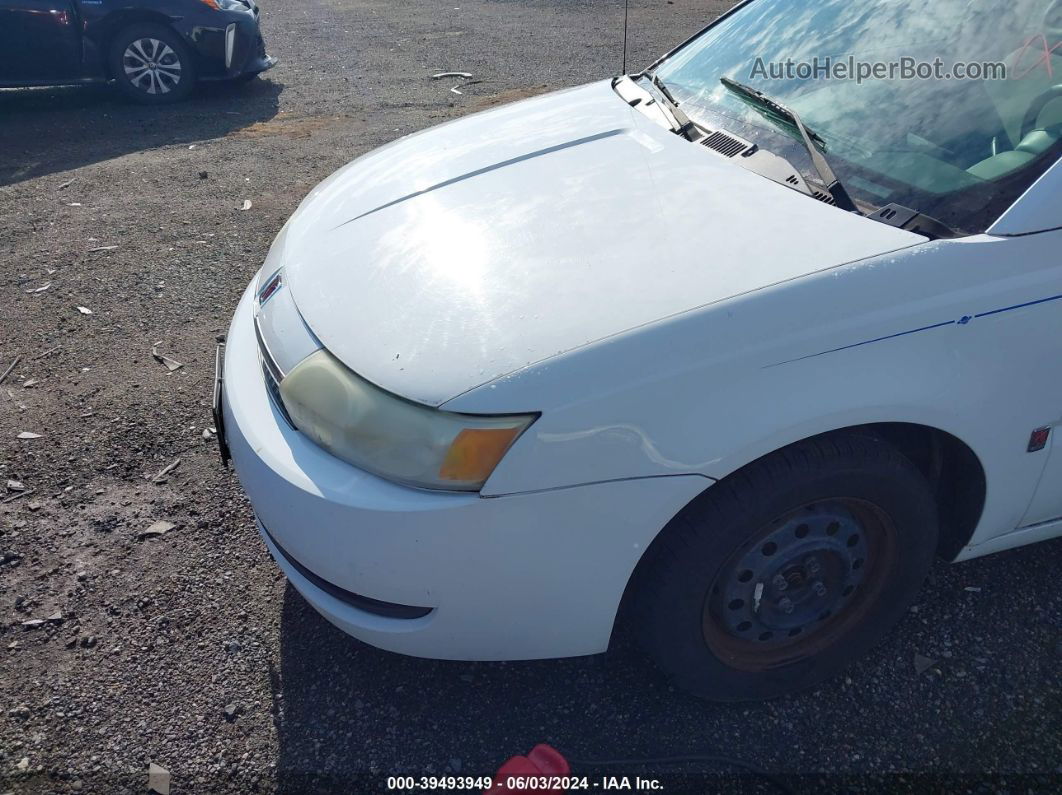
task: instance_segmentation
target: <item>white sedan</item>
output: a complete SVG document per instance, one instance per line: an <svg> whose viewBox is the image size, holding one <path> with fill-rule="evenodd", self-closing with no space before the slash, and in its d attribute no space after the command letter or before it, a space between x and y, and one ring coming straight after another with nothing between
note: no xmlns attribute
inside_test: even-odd
<svg viewBox="0 0 1062 795"><path fill-rule="evenodd" d="M352 162L313 190L282 230L235 312L215 392L223 440L255 510L264 542L293 585L334 625L375 646L417 656L488 661L602 653L619 627L629 627L673 680L704 697L727 700L770 697L821 682L880 640L914 600L934 556L962 560L1062 534L1062 85L1062 0L873 0L752 0L740 5L645 71L521 102L410 136ZM1007 65L1007 79L773 77L756 66L842 55L876 63L909 56L952 63L972 57Z"/></svg>

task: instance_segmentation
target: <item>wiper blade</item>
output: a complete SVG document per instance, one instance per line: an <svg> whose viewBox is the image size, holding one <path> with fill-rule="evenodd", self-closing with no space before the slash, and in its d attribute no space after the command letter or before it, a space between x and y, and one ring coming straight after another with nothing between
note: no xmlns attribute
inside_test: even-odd
<svg viewBox="0 0 1062 795"><path fill-rule="evenodd" d="M768 117L790 123L799 133L815 168L827 190L839 208L863 215L844 186L834 172L825 157L816 145L816 141L824 145L824 141L819 135L808 129L795 111L760 91L754 88L724 76L720 80L724 86L758 110L764 111Z"/></svg>

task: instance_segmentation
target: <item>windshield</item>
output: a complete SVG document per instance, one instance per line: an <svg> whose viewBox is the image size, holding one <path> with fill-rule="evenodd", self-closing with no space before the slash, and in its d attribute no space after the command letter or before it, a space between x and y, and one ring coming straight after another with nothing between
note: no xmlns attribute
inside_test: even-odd
<svg viewBox="0 0 1062 795"><path fill-rule="evenodd" d="M764 116L720 82L725 77L751 86L793 109L818 136L834 170L856 200L875 206L896 203L926 214L967 233L984 231L1062 152L1062 74L1062 0L835 0L754 0L721 20L661 62L654 71L693 120L731 130L786 157L815 178L797 132Z"/></svg>

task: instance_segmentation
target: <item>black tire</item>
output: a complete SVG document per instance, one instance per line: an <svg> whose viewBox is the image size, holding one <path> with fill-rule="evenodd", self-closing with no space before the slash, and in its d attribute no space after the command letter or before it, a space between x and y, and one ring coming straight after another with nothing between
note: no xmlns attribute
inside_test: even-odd
<svg viewBox="0 0 1062 795"><path fill-rule="evenodd" d="M120 30L111 41L108 55L111 74L122 92L136 102L155 105L176 102L185 99L195 87L196 71L192 55L179 34L164 25L152 23L137 23Z"/></svg>
<svg viewBox="0 0 1062 795"><path fill-rule="evenodd" d="M938 532L937 507L928 482L910 461L894 447L875 437L839 433L807 440L763 458L717 484L683 510L661 533L636 575L631 606L635 632L651 657L680 687L712 701L742 701L772 698L809 688L834 675L872 648L901 618L918 593L934 557Z"/></svg>

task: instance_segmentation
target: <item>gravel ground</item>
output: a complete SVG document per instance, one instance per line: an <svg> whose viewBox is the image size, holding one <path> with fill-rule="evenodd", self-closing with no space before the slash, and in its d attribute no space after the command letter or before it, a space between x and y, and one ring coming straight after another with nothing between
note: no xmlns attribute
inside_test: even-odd
<svg viewBox="0 0 1062 795"><path fill-rule="evenodd" d="M399 135L522 96L619 72L622 8L620 0L456 1L262 0L265 36L281 65L250 85L206 87L180 107L147 110L127 105L102 88L0 92L0 292L0 370L22 357L0 389L0 483L15 478L33 492L0 506L0 791L145 791L150 762L168 769L173 793L228 791L384 791L387 774L489 774L510 756L544 740L580 759L701 753L735 757L774 772L794 791L1049 791L1062 782L1062 597L1058 588L1062 540L955 566L939 564L910 617L849 674L813 692L764 704L725 706L695 702L672 688L625 644L606 657L533 663L465 664L402 658L364 646L326 624L285 584L259 540L237 481L218 466L215 441L207 440L214 343L278 229L310 187L344 162ZM635 0L631 12L631 64L642 66L695 30L728 2ZM723 762L681 766L653 764L617 769L577 765L577 772L657 776L674 792L761 790L766 784ZM481 81L454 94L430 73L469 70ZM157 350L185 365L173 373L151 356ZM161 536L143 533L158 520L175 525Z"/></svg>

